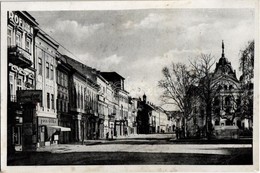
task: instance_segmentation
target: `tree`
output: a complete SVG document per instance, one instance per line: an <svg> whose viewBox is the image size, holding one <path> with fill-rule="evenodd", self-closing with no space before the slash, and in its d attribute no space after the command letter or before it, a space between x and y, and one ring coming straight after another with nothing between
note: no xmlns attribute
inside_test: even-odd
<svg viewBox="0 0 260 173"><path fill-rule="evenodd" d="M239 69L242 71L242 75L243 79L242 82L247 83L251 82L252 77L253 79L254 73L254 44L254 40L251 41L250 40L247 46L244 50L241 50L240 65Z"/></svg>
<svg viewBox="0 0 260 173"><path fill-rule="evenodd" d="M184 64L178 63L177 64L173 63L172 63L170 67L164 67L162 70L163 75L163 79L159 81L159 87L163 89L163 94L161 95L162 101L166 104L171 104L177 106L180 111L183 112L185 134L186 137L187 133L186 123L188 119L192 109L191 108L191 101L189 98L189 90L193 83L195 78Z"/></svg>
<svg viewBox="0 0 260 173"><path fill-rule="evenodd" d="M240 79L242 84L241 103L241 110L242 118L247 118L251 120L252 120L253 114L253 87L254 67L254 40L250 41L249 40L248 44L245 49L241 50L240 65L239 69L242 71L242 75Z"/></svg>
<svg viewBox="0 0 260 173"><path fill-rule="evenodd" d="M209 54L201 54L201 55L197 61L191 62L192 69L195 73L197 80L196 80L198 88L198 94L202 102L205 106L206 116L206 130L207 138L210 139L212 131L212 104L214 98L217 92L217 87L212 74L212 68L215 63L215 61L214 57Z"/></svg>

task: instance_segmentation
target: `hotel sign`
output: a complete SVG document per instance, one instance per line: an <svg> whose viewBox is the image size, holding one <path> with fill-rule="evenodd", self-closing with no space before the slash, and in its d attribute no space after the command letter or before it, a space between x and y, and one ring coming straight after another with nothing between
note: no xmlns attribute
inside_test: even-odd
<svg viewBox="0 0 260 173"><path fill-rule="evenodd" d="M32 27L19 16L14 12L13 11L9 11L8 14L8 18L12 21L18 26L23 29L26 30L27 33L32 33L31 28Z"/></svg>
<svg viewBox="0 0 260 173"><path fill-rule="evenodd" d="M42 102L42 90L17 90L17 98L18 102L23 103L35 103Z"/></svg>

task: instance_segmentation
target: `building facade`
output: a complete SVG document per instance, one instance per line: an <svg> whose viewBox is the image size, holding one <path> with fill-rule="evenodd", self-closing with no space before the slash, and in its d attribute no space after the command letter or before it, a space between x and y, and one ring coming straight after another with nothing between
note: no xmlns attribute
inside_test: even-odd
<svg viewBox="0 0 260 173"><path fill-rule="evenodd" d="M220 58L216 65L214 72L211 74L212 80L212 86L213 92L212 99L211 122L213 126L213 129L221 127L232 127L240 129L250 128L250 119L246 118L243 113L241 108L243 107L243 94L245 91L252 95L252 91L251 93L250 90L243 88L242 78L239 80L237 79L236 72L232 67L231 63L225 55L224 48L224 44L222 41L222 53ZM200 130L200 134L203 135L204 130L205 132L206 116L205 103L203 103L199 96L195 93L191 98L194 102L192 109L192 113L191 119L187 122L188 130L193 136L194 132Z"/></svg>
<svg viewBox="0 0 260 173"><path fill-rule="evenodd" d="M64 131L61 131L59 137L59 143L69 143L73 141L72 138L72 134L71 129L73 126L73 117L69 110L70 104L69 100L70 100L71 95L70 97L69 90L70 92L70 87L69 83L72 76L71 75L72 71L73 71L71 66L67 63L65 58L62 57L64 56L59 56L57 59L56 79L57 87L57 96L56 103L57 113L57 117L59 121L58 123L60 127L65 127Z"/></svg>
<svg viewBox="0 0 260 173"><path fill-rule="evenodd" d="M47 146L53 143L57 143L58 140L57 133L54 140L54 134L57 129L52 126L58 126L58 121L56 103L57 94L56 71L57 64L56 61L57 54L58 44L54 43L51 38L46 35L43 31L39 30L36 36L35 41L35 55L36 79L36 89L42 91L42 102L38 103L36 111L38 136L37 139L37 146Z"/></svg>
<svg viewBox="0 0 260 173"><path fill-rule="evenodd" d="M8 147L9 145L8 151L21 150L24 143L28 146L36 142L36 127L31 125L35 122L35 118L33 121L32 112L30 115L30 119L29 116L25 117L26 113L25 109L27 105L18 100L17 95L19 91L30 90L35 90L35 76L34 49L36 28L38 24L34 18L28 13L23 11L9 11L8 14L7 30L8 68ZM24 135L24 126L29 125L33 128L28 135Z"/></svg>

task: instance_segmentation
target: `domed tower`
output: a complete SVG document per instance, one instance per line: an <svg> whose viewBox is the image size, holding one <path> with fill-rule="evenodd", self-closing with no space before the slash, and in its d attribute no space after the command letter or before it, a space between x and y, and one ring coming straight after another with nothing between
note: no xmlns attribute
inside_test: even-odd
<svg viewBox="0 0 260 173"><path fill-rule="evenodd" d="M236 80L237 80L235 70L233 70L233 69L230 62L228 60L225 56L224 47L224 42L222 39L222 52L221 57L217 63L216 64L215 73L214 71L215 77L221 75L228 75L232 77Z"/></svg>

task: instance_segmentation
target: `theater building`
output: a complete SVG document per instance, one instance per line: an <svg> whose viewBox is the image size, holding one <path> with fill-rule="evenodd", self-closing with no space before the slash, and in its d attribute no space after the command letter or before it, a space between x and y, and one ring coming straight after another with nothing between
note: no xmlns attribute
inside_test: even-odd
<svg viewBox="0 0 260 173"><path fill-rule="evenodd" d="M8 151L21 150L24 142L25 142L24 131L23 126L28 123L28 126L32 126L32 122L27 122L24 118L25 115L24 106L22 103L17 101L17 91L22 90L35 90L35 77L34 54L34 50L33 46L35 43L35 35L36 31L35 29L38 25L35 19L28 13L24 11L9 11L8 14L7 30L8 68L8 136ZM30 139L30 143L36 139L36 131L34 128L28 135Z"/></svg>

